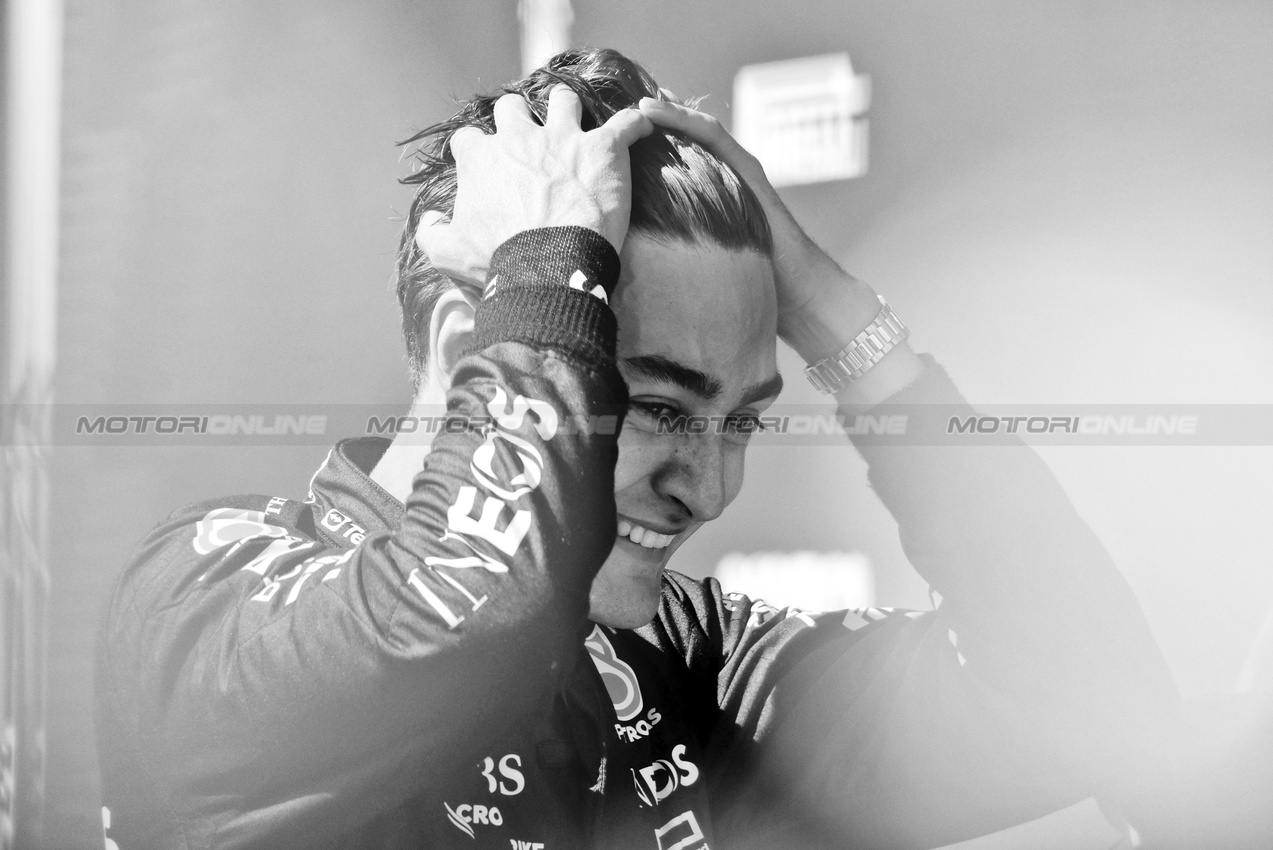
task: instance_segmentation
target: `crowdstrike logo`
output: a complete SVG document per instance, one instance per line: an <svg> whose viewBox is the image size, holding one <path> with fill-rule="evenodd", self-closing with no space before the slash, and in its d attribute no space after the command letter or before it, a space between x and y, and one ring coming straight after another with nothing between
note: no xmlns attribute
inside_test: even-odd
<svg viewBox="0 0 1273 850"><path fill-rule="evenodd" d="M461 804L453 809L444 801L444 806L447 812L448 820L455 826L471 838L475 838L474 825L480 825L499 826L503 824L502 815L498 807L479 804Z"/></svg>

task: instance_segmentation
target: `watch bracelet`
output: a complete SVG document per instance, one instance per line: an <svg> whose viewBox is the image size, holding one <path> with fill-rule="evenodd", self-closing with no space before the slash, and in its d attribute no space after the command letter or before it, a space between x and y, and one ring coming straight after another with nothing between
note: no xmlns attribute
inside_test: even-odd
<svg viewBox="0 0 1273 850"><path fill-rule="evenodd" d="M822 394L834 394L861 376L884 357L889 351L908 338L910 331L882 296L878 296L882 307L874 320L850 342L837 352L806 367L805 374L812 385Z"/></svg>

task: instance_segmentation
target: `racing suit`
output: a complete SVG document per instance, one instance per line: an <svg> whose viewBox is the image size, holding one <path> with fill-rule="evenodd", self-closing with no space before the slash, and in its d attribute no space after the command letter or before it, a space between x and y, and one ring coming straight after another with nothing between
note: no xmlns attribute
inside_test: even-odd
<svg viewBox="0 0 1273 850"><path fill-rule="evenodd" d="M110 839L120 848L642 848L668 850L753 846L931 847L1025 821L1097 792L1117 794L1155 763L1155 738L1174 707L1174 688L1131 593L1039 459L1025 448L862 447L874 487L897 520L907 556L943 597L934 611L801 612L722 592L717 583L666 573L657 619L639 630L612 630L587 622L589 587L616 536L613 473L626 390L614 362L614 318L604 298L617 280L618 258L599 235L575 227L522 232L499 248L475 320L476 345L455 373L448 415L404 506L367 477L388 444L374 437L338 443L312 481L307 499L241 495L182 508L149 534L122 575L104 622L97 676L98 730ZM945 374L929 360L926 373L892 401L960 403Z"/></svg>

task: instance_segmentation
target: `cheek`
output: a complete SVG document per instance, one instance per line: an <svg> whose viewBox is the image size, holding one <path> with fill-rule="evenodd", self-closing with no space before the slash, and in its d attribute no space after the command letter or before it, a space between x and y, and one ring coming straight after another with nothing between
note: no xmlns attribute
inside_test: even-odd
<svg viewBox="0 0 1273 850"><path fill-rule="evenodd" d="M615 470L615 492L617 493L635 485L648 478L661 462L660 444L666 444L667 440L661 440L654 435L634 429L624 428L617 439L618 455Z"/></svg>
<svg viewBox="0 0 1273 850"><path fill-rule="evenodd" d="M745 458L746 447L739 446L727 448L724 460L723 481L725 492L726 505L732 503L741 490L744 480Z"/></svg>

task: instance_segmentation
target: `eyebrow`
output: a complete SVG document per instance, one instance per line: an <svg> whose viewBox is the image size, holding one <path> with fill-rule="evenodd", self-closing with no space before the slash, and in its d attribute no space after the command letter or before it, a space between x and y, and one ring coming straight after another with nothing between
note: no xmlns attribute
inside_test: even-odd
<svg viewBox="0 0 1273 850"><path fill-rule="evenodd" d="M701 371L684 365L661 355L646 355L622 359L624 364L639 375L648 379L672 384L683 388L708 401L716 400L724 389L720 380ZM743 405L778 395L784 385L780 374L776 373L770 377L744 389L740 403Z"/></svg>
<svg viewBox="0 0 1273 850"><path fill-rule="evenodd" d="M780 374L775 372L772 376L745 389L742 396L740 404L744 405L753 403L761 400L778 396L783 387L784 383Z"/></svg>

